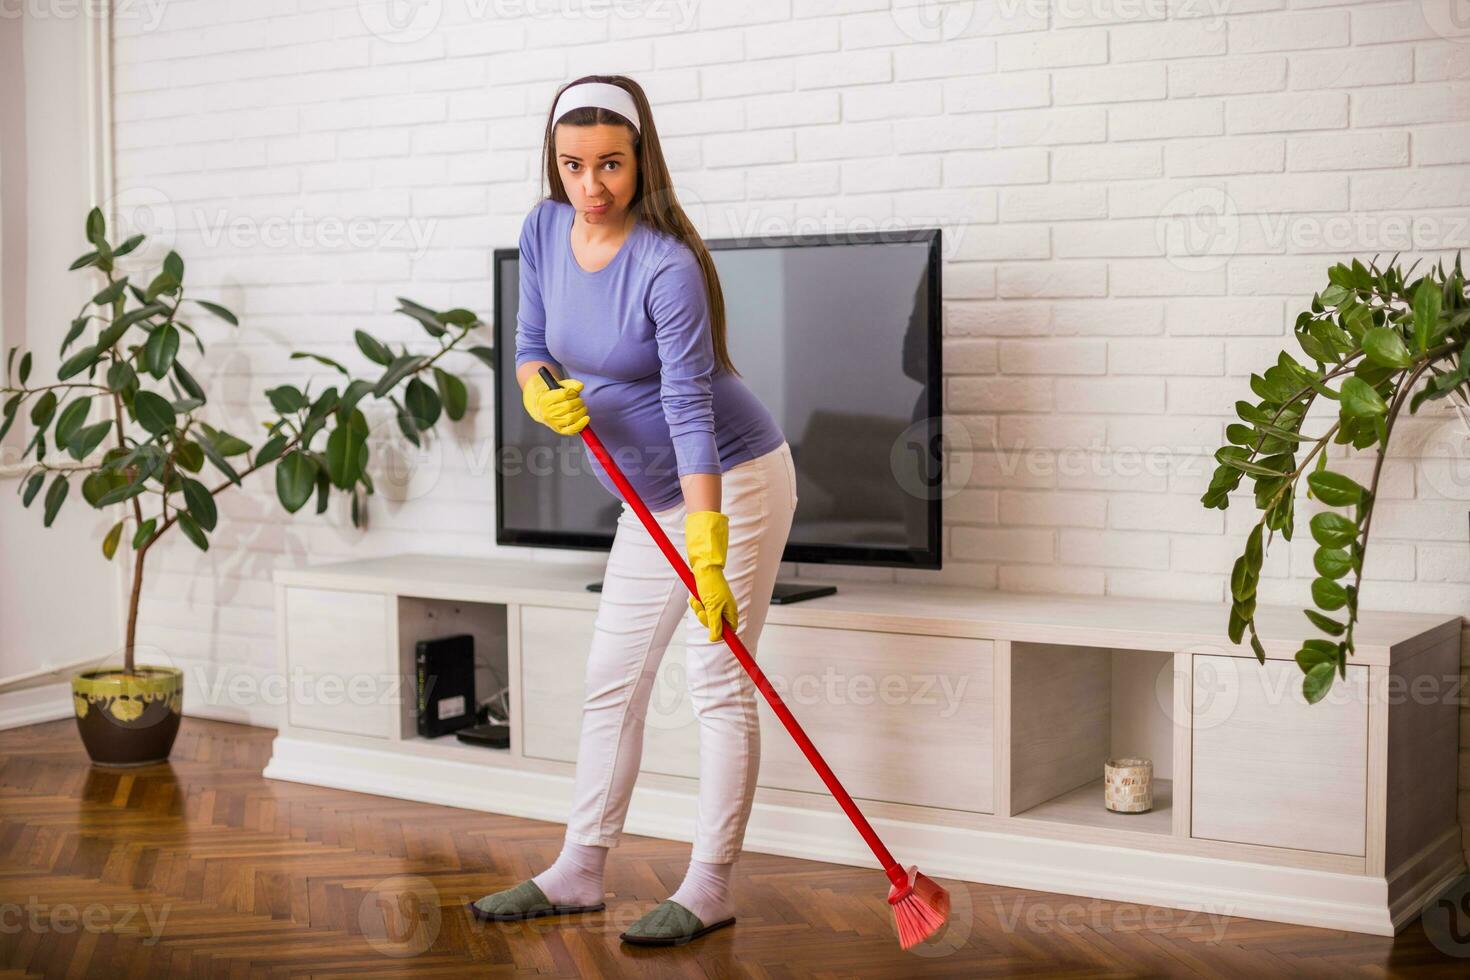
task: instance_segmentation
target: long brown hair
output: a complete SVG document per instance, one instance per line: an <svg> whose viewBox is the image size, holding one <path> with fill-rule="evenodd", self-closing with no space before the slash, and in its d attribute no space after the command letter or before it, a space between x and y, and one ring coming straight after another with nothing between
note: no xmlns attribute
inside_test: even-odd
<svg viewBox="0 0 1470 980"><path fill-rule="evenodd" d="M729 355L726 340L726 311L719 277L708 249L677 200L646 95L637 81L622 75L586 75L559 88L548 112L543 146L544 168L550 192L548 198L570 204L555 157L553 133L555 123L576 126L591 126L599 124L623 125L629 131L637 161L637 186L630 207L637 220L680 241L690 249L701 267L705 284L715 358L720 366L739 376ZM638 109L641 132L617 113L595 106L579 107L554 121L551 115L562 92L573 85L586 82L603 82L623 88L631 95Z"/></svg>

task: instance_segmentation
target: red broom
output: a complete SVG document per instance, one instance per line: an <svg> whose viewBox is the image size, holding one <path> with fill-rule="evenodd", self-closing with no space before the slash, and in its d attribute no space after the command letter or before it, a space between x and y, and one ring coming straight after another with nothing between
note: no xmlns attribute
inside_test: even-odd
<svg viewBox="0 0 1470 980"><path fill-rule="evenodd" d="M905 950L934 934L946 922L950 908L948 891L910 865L907 869L899 865L846 791L733 630L722 629L723 638L877 858L891 883L887 901L893 908L900 944ZM606 450L588 422L579 432L693 595L699 599L696 581L686 560L680 555ZM544 365L538 372L550 389L562 387Z"/></svg>

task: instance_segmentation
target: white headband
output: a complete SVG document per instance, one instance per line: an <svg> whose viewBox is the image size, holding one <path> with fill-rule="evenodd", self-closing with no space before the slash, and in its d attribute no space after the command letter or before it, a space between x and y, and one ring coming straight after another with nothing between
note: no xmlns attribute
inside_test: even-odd
<svg viewBox="0 0 1470 980"><path fill-rule="evenodd" d="M637 106L627 89L610 83L596 82L583 82L569 87L563 91L556 104L553 115L553 127L563 115L574 109L591 106L603 108L617 113L627 119L641 135L641 129Z"/></svg>

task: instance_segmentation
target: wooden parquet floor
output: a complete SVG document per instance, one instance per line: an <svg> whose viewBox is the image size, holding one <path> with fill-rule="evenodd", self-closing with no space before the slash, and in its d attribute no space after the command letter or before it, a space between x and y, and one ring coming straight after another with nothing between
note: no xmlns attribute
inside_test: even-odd
<svg viewBox="0 0 1470 980"><path fill-rule="evenodd" d="M885 901L886 881L875 871L746 852L738 866L737 923L680 948L628 948L617 934L679 884L689 845L628 835L608 861L606 912L517 923L479 923L463 912L463 903L526 878L554 859L561 841L561 825L264 779L273 730L186 718L169 764L123 771L90 767L71 719L0 732L0 978L67 977L140 978L413 977L1025 977L1080 978L1159 976L1297 977L1470 976L1470 959L1453 959L1434 948L1417 922L1394 939L950 881L955 911L947 930L916 951L899 950Z"/></svg>

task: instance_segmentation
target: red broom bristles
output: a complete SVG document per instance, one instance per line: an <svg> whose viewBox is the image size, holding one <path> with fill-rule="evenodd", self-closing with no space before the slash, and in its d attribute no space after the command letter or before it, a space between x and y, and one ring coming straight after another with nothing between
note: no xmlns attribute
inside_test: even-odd
<svg viewBox="0 0 1470 980"><path fill-rule="evenodd" d="M907 869L907 882L903 887L891 884L888 901L893 908L901 948L908 949L936 933L947 920L950 909L949 893L936 882L919 872L915 865Z"/></svg>

